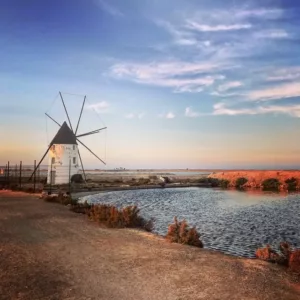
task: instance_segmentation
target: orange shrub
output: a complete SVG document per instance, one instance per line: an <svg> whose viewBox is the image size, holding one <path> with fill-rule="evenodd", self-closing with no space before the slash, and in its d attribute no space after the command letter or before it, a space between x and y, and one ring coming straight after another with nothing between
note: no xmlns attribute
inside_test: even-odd
<svg viewBox="0 0 300 300"><path fill-rule="evenodd" d="M166 236L166 239L173 243L177 243L190 245L202 248L203 247L203 243L200 239L200 235L197 231L195 227L191 228L190 228L185 220L178 222L177 217L175 217L174 220L174 224L170 224L168 228L168 232Z"/></svg>
<svg viewBox="0 0 300 300"><path fill-rule="evenodd" d="M289 269L292 271L300 274L300 250L298 249L291 253L289 260Z"/></svg>
<svg viewBox="0 0 300 300"><path fill-rule="evenodd" d="M122 209L118 209L117 207L111 205L101 204L96 205L92 205L88 212L88 217L92 220L105 225L111 228L141 228L147 231L153 231L153 219L147 221L143 217L139 216L140 210L135 206L129 206Z"/></svg>

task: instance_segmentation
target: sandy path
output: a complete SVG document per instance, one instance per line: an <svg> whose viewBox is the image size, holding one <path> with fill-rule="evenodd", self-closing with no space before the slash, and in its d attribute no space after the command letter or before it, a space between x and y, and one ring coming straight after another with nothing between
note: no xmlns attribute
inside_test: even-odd
<svg viewBox="0 0 300 300"><path fill-rule="evenodd" d="M279 267L255 260L240 259L213 252L180 245L170 244L156 236L133 230L113 230L102 228L88 221L85 216L69 212L67 208L60 205L52 204L24 194L0 191L0 299L125 299L192 299L265 299L300 299L300 293L288 283L288 276Z"/></svg>

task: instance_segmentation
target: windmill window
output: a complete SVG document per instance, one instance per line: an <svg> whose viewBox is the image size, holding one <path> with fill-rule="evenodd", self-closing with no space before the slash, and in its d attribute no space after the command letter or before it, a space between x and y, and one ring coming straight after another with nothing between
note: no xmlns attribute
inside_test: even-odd
<svg viewBox="0 0 300 300"><path fill-rule="evenodd" d="M76 157L73 157L73 164L76 164Z"/></svg>
<svg viewBox="0 0 300 300"><path fill-rule="evenodd" d="M51 164L54 164L55 162L55 157L52 157L51 162Z"/></svg>
<svg viewBox="0 0 300 300"><path fill-rule="evenodd" d="M75 145L73 145L73 150L75 150Z"/></svg>

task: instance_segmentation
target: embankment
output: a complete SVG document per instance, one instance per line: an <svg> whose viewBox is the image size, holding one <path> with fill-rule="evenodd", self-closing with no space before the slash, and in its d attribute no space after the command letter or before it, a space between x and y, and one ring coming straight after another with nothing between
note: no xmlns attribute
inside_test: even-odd
<svg viewBox="0 0 300 300"><path fill-rule="evenodd" d="M224 171L211 174L207 177L214 178L221 180L229 180L229 186L234 187L237 179L243 177L248 180L244 187L249 188L261 188L263 181L267 179L272 178L278 179L281 185L279 189L285 189L286 187L285 181L293 177L297 179L298 183L298 189L300 184L300 170L291 171L287 170L244 170L240 171Z"/></svg>

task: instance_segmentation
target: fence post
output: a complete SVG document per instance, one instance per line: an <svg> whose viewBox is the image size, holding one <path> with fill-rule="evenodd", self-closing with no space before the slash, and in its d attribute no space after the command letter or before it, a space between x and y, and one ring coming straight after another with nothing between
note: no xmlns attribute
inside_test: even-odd
<svg viewBox="0 0 300 300"><path fill-rule="evenodd" d="M71 194L71 159L69 159L69 194Z"/></svg>
<svg viewBox="0 0 300 300"><path fill-rule="evenodd" d="M50 196L52 192L52 175L53 177L52 168L52 159L51 161L50 176Z"/></svg>
<svg viewBox="0 0 300 300"><path fill-rule="evenodd" d="M34 172L34 189L33 187L34 190L34 194L36 191L36 172ZM34 171L36 168L36 160L34 160Z"/></svg>
<svg viewBox="0 0 300 300"><path fill-rule="evenodd" d="M19 184L21 190L22 184L22 161L20 161L20 165L19 176Z"/></svg>
<svg viewBox="0 0 300 300"><path fill-rule="evenodd" d="M8 182L8 188L10 184L10 163L8 160L8 180L7 184Z"/></svg>

